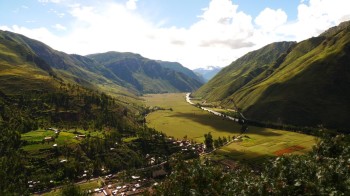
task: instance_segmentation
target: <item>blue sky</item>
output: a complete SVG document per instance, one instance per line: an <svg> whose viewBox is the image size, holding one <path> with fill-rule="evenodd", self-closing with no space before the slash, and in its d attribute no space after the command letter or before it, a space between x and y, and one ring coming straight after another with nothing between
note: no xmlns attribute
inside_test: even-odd
<svg viewBox="0 0 350 196"><path fill-rule="evenodd" d="M272 42L281 41L300 41L309 37L317 35L328 28L350 19L349 0L102 0L98 1L90 0L18 0L14 1L0 0L0 29L19 33L43 42L58 50L82 55L110 51L132 52L139 53L148 58L171 61L177 61L190 68L194 68L210 66L225 66L242 55Z"/></svg>

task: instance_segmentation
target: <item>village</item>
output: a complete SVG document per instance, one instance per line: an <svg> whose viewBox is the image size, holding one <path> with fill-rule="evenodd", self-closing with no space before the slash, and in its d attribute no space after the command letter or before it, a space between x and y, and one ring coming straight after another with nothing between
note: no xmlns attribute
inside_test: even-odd
<svg viewBox="0 0 350 196"><path fill-rule="evenodd" d="M96 195L135 195L140 194L146 191L151 191L153 186L157 186L160 181L170 173L166 166L170 157L166 157L161 155L146 154L144 158L146 167L135 169L133 174L125 177L124 171L115 174L109 173L107 168L101 168L101 172L105 175L99 176L92 176L89 170L84 170L79 176L79 181L75 183L78 185L95 181L99 181L101 185L88 190L84 190L86 193ZM200 156L206 153L206 148L203 143L199 143L189 140L185 137L181 139L176 139L172 137L165 137L166 143L188 159ZM55 136L45 136L42 140L42 144L46 143L51 145L53 150L58 148L61 146L56 142L60 135L61 134L67 131L51 127L46 129L46 132L52 132ZM34 179L28 181L28 188L35 191L39 186L42 186L40 182ZM80 142L88 137L83 134L77 134L72 138ZM61 157L59 161L61 164L65 164L69 162L69 158ZM164 137L162 134L153 134L152 137L157 138ZM52 189L44 189L46 192L50 190L58 190L61 186L57 187L52 187ZM123 179L119 178L122 174L124 175ZM41 194L42 192L33 192L36 194ZM111 152L116 148L110 148ZM54 183L54 181L50 179L50 183Z"/></svg>

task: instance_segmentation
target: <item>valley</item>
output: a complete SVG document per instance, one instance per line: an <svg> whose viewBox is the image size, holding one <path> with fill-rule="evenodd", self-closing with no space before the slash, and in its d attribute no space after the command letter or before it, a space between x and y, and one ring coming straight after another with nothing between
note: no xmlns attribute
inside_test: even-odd
<svg viewBox="0 0 350 196"><path fill-rule="evenodd" d="M241 125L238 123L223 117L217 116L187 103L185 93L178 93L174 94L150 94L143 97L147 106L163 108L147 115L146 120L147 126L179 139L185 138L199 142L204 142L204 134L211 132L214 139L226 137L226 138L241 135ZM265 158L276 156L276 152L295 146L300 146L301 150L294 151L293 153L302 154L311 150L316 141L315 137L299 133L274 129L249 126L247 131L242 135L248 136L239 142L234 142L217 150L211 157L214 159L222 160L227 159L252 163Z"/></svg>
<svg viewBox="0 0 350 196"><path fill-rule="evenodd" d="M177 62L147 58L138 53L110 51L85 55L70 54L56 50L48 45L20 34L0 29L0 195L95 195L256 195L350 195L350 125L349 121L350 111L350 20L329 29L317 36L300 41L283 41L271 43L237 58L224 68L212 66L192 70ZM217 47L232 42L218 39ZM170 43L177 43L179 48L187 44L175 39ZM197 43L206 48L210 41ZM226 57L220 60L231 59L231 53L225 53ZM194 63L198 60L189 53ZM171 53L172 49L158 52ZM251 44L242 42L240 47Z"/></svg>

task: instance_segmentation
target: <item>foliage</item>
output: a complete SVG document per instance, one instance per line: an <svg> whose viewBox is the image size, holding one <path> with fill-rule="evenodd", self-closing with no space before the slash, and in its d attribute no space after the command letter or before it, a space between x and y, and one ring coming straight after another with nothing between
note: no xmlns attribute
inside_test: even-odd
<svg viewBox="0 0 350 196"><path fill-rule="evenodd" d="M0 183L0 195L23 195L28 194L27 175L27 170L24 160L25 156L19 149L21 143L20 138L20 134L13 128L17 126L13 124L5 124L0 122L0 174L1 178Z"/></svg>
<svg viewBox="0 0 350 196"><path fill-rule="evenodd" d="M320 140L311 153L304 155L283 156L272 159L265 163L261 169L252 169L242 165L235 169L230 171L225 171L220 167L216 165L204 165L197 161L189 163L179 163L170 176L156 190L156 195L253 195L348 195L350 192L350 171L349 167L350 161L350 136L338 135L334 137L327 135Z"/></svg>
<svg viewBox="0 0 350 196"><path fill-rule="evenodd" d="M70 183L68 184L67 184L62 188L61 193L62 196L79 196L84 195L80 189L78 185L77 187L74 183Z"/></svg>
<svg viewBox="0 0 350 196"><path fill-rule="evenodd" d="M213 149L213 139L211 134L209 131L209 133L204 135L205 139L204 142L206 146L206 148L211 149Z"/></svg>

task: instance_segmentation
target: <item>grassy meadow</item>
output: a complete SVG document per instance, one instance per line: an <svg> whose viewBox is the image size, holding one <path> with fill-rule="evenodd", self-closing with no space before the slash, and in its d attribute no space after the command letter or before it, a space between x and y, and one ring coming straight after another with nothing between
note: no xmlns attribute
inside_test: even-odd
<svg viewBox="0 0 350 196"><path fill-rule="evenodd" d="M102 133L97 131L91 132L79 129L79 130L72 129L70 130L65 130L60 132L57 138L55 137L56 135L53 130L38 129L21 135L21 139L28 142L30 144L23 146L23 150L28 151L26 152L36 153L41 150L53 148L53 144L57 144L58 146L71 145L78 144L81 140L75 138L76 134L73 132L78 131L80 135L81 134L86 134L84 135L90 134L92 138L93 137L97 137L102 138L104 137ZM46 137L54 137L55 141L46 142L42 143L42 140Z"/></svg>
<svg viewBox="0 0 350 196"><path fill-rule="evenodd" d="M159 110L151 113L146 117L147 125L170 136L180 139L185 136L198 142L204 142L204 134L211 132L214 139L221 137L235 136L239 135L241 126L237 123L209 113L189 104L186 102L184 93L175 93L171 94L159 94L145 95L144 97L146 106L157 106L166 109L170 108L173 110ZM313 136L292 132L267 128L249 126L248 131L244 134L249 137L240 142L235 142L223 147L212 154L214 159L228 159L246 161L251 162L271 156L276 156L276 153L297 145L297 150L289 153L304 153L310 150L316 141Z"/></svg>

